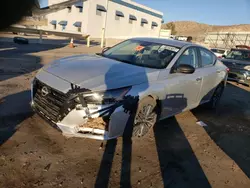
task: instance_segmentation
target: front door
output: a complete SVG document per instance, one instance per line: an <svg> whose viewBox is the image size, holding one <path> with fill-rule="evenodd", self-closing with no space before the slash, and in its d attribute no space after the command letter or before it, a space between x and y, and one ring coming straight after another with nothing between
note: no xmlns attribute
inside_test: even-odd
<svg viewBox="0 0 250 188"><path fill-rule="evenodd" d="M170 73L166 80L167 84L167 95L163 101L162 112L162 118L168 117L174 115L183 111L189 109L196 107L198 103L198 99L200 92L202 84L202 73L199 69L196 69L194 73L190 74L176 73L174 72ZM199 66L199 61L197 49L196 47L189 47L184 52L179 58L175 64L172 69L176 67L181 64L187 64L192 66L198 68Z"/></svg>

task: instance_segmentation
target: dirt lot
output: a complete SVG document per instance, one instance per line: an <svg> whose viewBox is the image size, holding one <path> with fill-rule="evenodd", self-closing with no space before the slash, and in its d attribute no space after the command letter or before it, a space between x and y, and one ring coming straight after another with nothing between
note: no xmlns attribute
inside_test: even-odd
<svg viewBox="0 0 250 188"><path fill-rule="evenodd" d="M228 84L223 97L219 111L215 113L200 107L194 110L183 113L158 123L145 138L139 140L127 141L120 139L104 142L88 139L70 138L65 138L58 131L51 127L35 114L31 110L29 106L30 98L30 82L36 71L44 64L54 59L74 54L100 52L98 47L87 48L83 46L73 49L57 45L42 45L32 44L25 46L21 46L10 43L0 43L0 50L0 183L0 187L76 187L168 187L172 188L195 187L235 187L239 188L250 187L250 88L233 84ZM202 127L196 124L198 120L206 123L207 127Z"/></svg>

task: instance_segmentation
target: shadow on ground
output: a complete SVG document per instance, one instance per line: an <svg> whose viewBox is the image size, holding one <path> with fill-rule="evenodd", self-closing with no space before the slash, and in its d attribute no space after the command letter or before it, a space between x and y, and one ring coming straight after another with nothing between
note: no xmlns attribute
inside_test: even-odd
<svg viewBox="0 0 250 188"><path fill-rule="evenodd" d="M164 187L211 187L197 159L188 141L178 123L175 118L176 117L172 117L167 119L156 124L154 128L154 132L159 161L161 170Z"/></svg>
<svg viewBox="0 0 250 188"><path fill-rule="evenodd" d="M192 112L197 119L206 123L208 126L204 128L208 134L213 140L228 156L234 160L246 175L250 178L250 128L250 92L230 84L228 84L223 94L219 108L217 112L212 111L205 108L199 107L196 109L192 110Z"/></svg>
<svg viewBox="0 0 250 188"><path fill-rule="evenodd" d="M206 188L211 187L196 157L187 139L181 129L178 123L174 117L173 117L157 123L153 129L154 133L155 139L162 179L164 187L202 187ZM111 171L117 143L116 139L107 141L106 147L103 156L100 167L99 172L97 176L95 187L109 187L109 183ZM129 139L125 140L123 137L122 160L120 182L120 187L132 187L130 179L131 179L131 161L132 141Z"/></svg>
<svg viewBox="0 0 250 188"><path fill-rule="evenodd" d="M4 43L0 43L0 63L1 61L0 68L0 81L6 80L15 77L32 72L41 68L42 66L41 62L41 58L37 56L30 54L33 53L51 50L64 47L65 46L61 44L59 45L37 44L32 44L24 45L7 42L2 42Z"/></svg>
<svg viewBox="0 0 250 188"><path fill-rule="evenodd" d="M21 92L9 95L5 97L0 100L0 145L1 145L11 137L17 130L20 123L29 117L33 115L33 113L29 105L30 101L30 91L26 90Z"/></svg>
<svg viewBox="0 0 250 188"><path fill-rule="evenodd" d="M3 81L14 78L23 75L32 76L28 74L41 68L42 66L40 57L30 54L32 53L50 50L63 47L63 45L41 45L35 44L23 45L12 43L6 42L2 42L0 45L0 93L1 91L0 100L0 144L2 144L7 140L14 134L16 130L18 125L32 114L29 103L31 98L30 91L21 91L21 92L8 95L9 93L13 93L18 87L21 82L28 80L27 82L30 82L30 78L27 78L19 80L15 80L8 82Z"/></svg>

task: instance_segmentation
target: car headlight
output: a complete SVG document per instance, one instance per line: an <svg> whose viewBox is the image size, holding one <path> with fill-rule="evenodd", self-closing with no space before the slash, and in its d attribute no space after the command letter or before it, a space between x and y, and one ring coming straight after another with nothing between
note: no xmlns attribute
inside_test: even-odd
<svg viewBox="0 0 250 188"><path fill-rule="evenodd" d="M102 92L98 92L84 93L80 94L83 96L84 101L88 104L96 104L100 105L109 104L113 104L118 101L122 100L123 98L128 92L131 88L132 87L125 87L127 88L122 88L118 89L110 90ZM75 102L80 103L80 100L78 96L76 99L75 97Z"/></svg>
<svg viewBox="0 0 250 188"><path fill-rule="evenodd" d="M250 71L250 65L246 66L243 68L249 71Z"/></svg>

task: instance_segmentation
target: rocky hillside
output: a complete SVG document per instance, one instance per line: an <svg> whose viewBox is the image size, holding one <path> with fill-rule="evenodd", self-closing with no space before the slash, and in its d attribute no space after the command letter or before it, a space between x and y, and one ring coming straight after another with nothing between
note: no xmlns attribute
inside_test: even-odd
<svg viewBox="0 0 250 188"><path fill-rule="evenodd" d="M189 35L195 37L199 37L197 36L203 35L207 32L215 32L224 31L235 32L246 31L250 32L250 24L232 25L226 26L210 25L196 22L188 21L175 21L177 22L173 22L175 26L175 29L177 33L177 35L185 35L185 36ZM163 24L163 28L164 26L166 24Z"/></svg>

